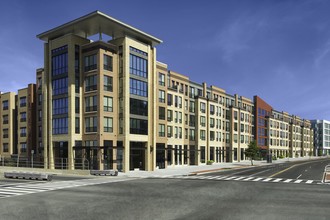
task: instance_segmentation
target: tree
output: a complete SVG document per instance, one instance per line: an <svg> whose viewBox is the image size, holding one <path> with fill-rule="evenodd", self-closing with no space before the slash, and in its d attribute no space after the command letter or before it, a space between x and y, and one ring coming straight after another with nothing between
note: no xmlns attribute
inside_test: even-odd
<svg viewBox="0 0 330 220"><path fill-rule="evenodd" d="M245 156L250 158L251 162L252 167L253 165L253 159L258 155L259 151L259 146L258 148L257 144L255 140L251 142L250 142L247 149L245 151Z"/></svg>

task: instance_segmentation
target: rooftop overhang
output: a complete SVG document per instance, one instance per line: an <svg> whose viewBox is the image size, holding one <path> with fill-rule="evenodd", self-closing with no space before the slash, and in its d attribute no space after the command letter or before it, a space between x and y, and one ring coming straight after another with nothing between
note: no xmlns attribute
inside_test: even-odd
<svg viewBox="0 0 330 220"><path fill-rule="evenodd" d="M99 11L96 11L62 25L40 34L36 37L42 40L48 42L48 41L71 33L85 38L101 33L108 35L114 39L124 37L126 36L137 40L154 47L162 42L162 40L141 31L133 27L111 17Z"/></svg>

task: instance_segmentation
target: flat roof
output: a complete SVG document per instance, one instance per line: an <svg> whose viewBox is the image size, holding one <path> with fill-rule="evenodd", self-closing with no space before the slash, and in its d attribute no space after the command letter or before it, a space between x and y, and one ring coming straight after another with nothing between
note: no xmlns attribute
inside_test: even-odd
<svg viewBox="0 0 330 220"><path fill-rule="evenodd" d="M153 47L163 42L161 40L155 37L139 30L131 26L109 16L99 11L95 11L91 13L59 26L47 31L37 35L37 38L44 41L48 41L70 33L86 38L94 35L99 33L103 33L115 39L122 37L127 36L142 42L153 46Z"/></svg>

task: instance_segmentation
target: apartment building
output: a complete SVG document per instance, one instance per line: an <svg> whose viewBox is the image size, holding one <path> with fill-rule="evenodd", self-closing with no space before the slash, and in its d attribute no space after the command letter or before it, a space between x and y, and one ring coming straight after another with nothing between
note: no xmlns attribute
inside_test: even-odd
<svg viewBox="0 0 330 220"><path fill-rule="evenodd" d="M14 116L16 121L17 127L16 125L17 130L15 139L17 140L17 153L21 157L30 158L32 153L34 154L36 151L36 109L36 84L29 84L27 88L22 89L18 90L18 94L16 96L15 114Z"/></svg>
<svg viewBox="0 0 330 220"><path fill-rule="evenodd" d="M325 155L329 155L330 153L330 121L324 120L311 120L312 126L314 130L314 154L318 156Z"/></svg>
<svg viewBox="0 0 330 220"><path fill-rule="evenodd" d="M5 93L0 96L1 101L0 112L2 122L0 126L1 155L10 156L17 154L30 158L32 153L43 162L45 168L54 169L117 169L125 172L136 169L145 170L163 169L173 166L198 165L213 161L217 163L239 161L245 160L245 151L251 141L256 140L262 151L263 156L270 154L277 156L304 156L312 153L313 135L310 121L276 110L256 95L253 100L236 94L231 95L221 88L191 81L188 76L169 69L167 64L158 62L156 46L163 41L100 12L96 11L36 36L44 42L44 68L36 69L36 85L32 84L26 88L19 90L17 96L13 93Z"/></svg>
<svg viewBox="0 0 330 220"><path fill-rule="evenodd" d="M254 97L255 114L256 118L255 125L256 130L255 132L258 145L262 150L262 156L271 155L277 157L299 157L311 155L313 152L314 138L313 129L310 121L306 120L294 115L290 115L285 112L280 112L274 109L258 96Z"/></svg>
<svg viewBox="0 0 330 220"><path fill-rule="evenodd" d="M8 93L1 94L1 107L0 105L1 111L1 129L2 133L1 138L1 155L4 156L10 156L13 154L17 154L17 150L16 146L17 140L15 139L16 133L16 127L15 107L16 103L15 98L15 93L13 92L6 92Z"/></svg>

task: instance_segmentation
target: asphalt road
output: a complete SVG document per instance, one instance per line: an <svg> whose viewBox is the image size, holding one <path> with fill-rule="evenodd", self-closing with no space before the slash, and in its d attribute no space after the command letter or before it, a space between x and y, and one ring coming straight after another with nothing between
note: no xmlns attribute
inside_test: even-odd
<svg viewBox="0 0 330 220"><path fill-rule="evenodd" d="M10 220L15 219L102 219L241 219L330 219L329 207L330 203L330 185L316 185L254 182L173 179L140 179L122 182L72 188L12 197L2 199L0 209L0 219Z"/></svg>
<svg viewBox="0 0 330 220"><path fill-rule="evenodd" d="M330 159L326 158L327 159L320 159L308 161L290 162L279 164L275 164L264 166L239 169L230 170L203 174L209 176L226 175L233 176L246 176L267 177L271 177L293 179L304 179L317 180L321 181L323 176L324 169L326 165L330 164Z"/></svg>

